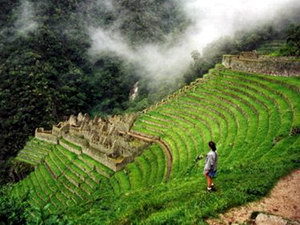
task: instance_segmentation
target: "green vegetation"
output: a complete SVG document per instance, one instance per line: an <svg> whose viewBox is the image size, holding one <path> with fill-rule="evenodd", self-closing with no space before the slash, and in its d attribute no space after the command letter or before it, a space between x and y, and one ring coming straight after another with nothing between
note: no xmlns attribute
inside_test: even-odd
<svg viewBox="0 0 300 225"><path fill-rule="evenodd" d="M135 123L131 131L158 137L168 146L173 158L171 174L169 182L165 183L168 159L159 145L152 145L121 171L114 173L90 157L83 154L77 155L58 145L53 147L34 172L16 185L12 192L12 196L21 196L29 190L28 202L44 210L45 213L63 214L65 217L57 217L60 222L66 220L78 224L201 224L205 224L205 219L216 215L231 207L255 200L267 194L279 178L300 167L300 138L299 134L300 120L300 80L296 77L279 77L230 71L219 65L202 79L198 79L184 90L179 90L165 103L141 115ZM211 140L216 141L219 154L219 172L216 180L217 192L207 195L205 188L205 180L202 174L203 160L194 167L194 159L200 154L205 154L208 150L207 142ZM32 218L39 218L38 214L31 210ZM34 139L26 145L33 145Z"/></svg>
<svg viewBox="0 0 300 225"><path fill-rule="evenodd" d="M277 56L299 56L299 24L291 26L286 30L275 30L273 26L261 26L254 30L238 31L232 38L223 37L207 46L203 51L203 55L196 51L192 52L193 62L184 76L184 83L181 79L172 86L163 81L156 87L149 85L149 80L141 77L140 68L122 57L107 52L91 57L89 53L91 41L86 27L100 25L104 30L113 27L119 31L134 50L145 44L162 43L167 40L172 44L186 28L189 22L181 10L181 3L176 0L113 0L111 8L100 1L90 0L53 1L49 0L1 1L0 14L0 148L0 224L205 224L205 219L234 206L257 199L267 194L279 178L300 167L300 97L300 78L275 77L231 71L218 66L214 69L208 70L226 54L234 54L240 51L256 50ZM161 145L154 144L145 149L143 153L121 171L115 172L81 151L81 147L64 139L60 140L61 145L50 144L33 138L29 139L36 127L49 128L66 116L80 112L104 116L112 114L142 110L184 84L192 83L176 92L163 104L141 115L133 126L132 131L157 138L168 146L172 157L172 168L166 168L170 161ZM217 142L220 159L219 176L216 181L218 192L208 195L205 191L205 183L202 175L203 161L194 167L194 159L200 154L205 154L210 140ZM130 90L138 80L140 89L139 96L133 103L128 100ZM32 11L32 15L24 20L22 10ZM1 185L10 181L18 182L11 187ZM270 40L287 40L285 45L280 41L272 45ZM65 148L74 149L76 154ZM193 81L202 76L206 78ZM167 177L169 169L172 173Z"/></svg>
<svg viewBox="0 0 300 225"><path fill-rule="evenodd" d="M236 54L242 51L250 51L257 50L258 54L263 54L277 56L299 56L299 31L300 29L298 24L294 25L289 23L284 26L289 28L278 28L275 26L269 24L265 24L248 31L242 30L237 31L233 36L222 37L219 39L207 45L204 49L202 55L197 51L193 51L191 55L194 61L190 66L188 71L184 75L185 82L189 83L202 76L207 73L209 69L213 67L217 63L222 62L222 56L226 54Z"/></svg>
<svg viewBox="0 0 300 225"><path fill-rule="evenodd" d="M68 141L63 138L61 138L60 141L65 144L78 151L81 151L81 147L72 143Z"/></svg>
<svg viewBox="0 0 300 225"><path fill-rule="evenodd" d="M148 106L147 97L146 80L141 86L140 99L129 105L129 93L135 82L139 80L136 66L122 58L110 52L106 52L92 58L88 55L91 41L87 31L87 26L98 26L105 27L116 26L132 45L132 48L142 43L163 42L167 36L172 34L174 38L184 29L187 22L178 2L173 0L155 1L112 1L112 8L98 1L29 1L17 1L3 2L1 9L0 24L0 73L2 81L0 85L0 111L1 123L0 143L1 149L0 160L5 160L17 154L18 150L22 149L36 127L48 127L61 120L65 116L79 112L103 115L122 113L125 109L139 110ZM5 173L10 166L1 162L1 172ZM7 177L7 173L0 176Z"/></svg>
<svg viewBox="0 0 300 225"><path fill-rule="evenodd" d="M25 224L26 222L26 216L27 218L26 210L29 206L29 205L26 201L26 196L21 197L23 198L18 198L12 197L9 195L10 189L11 191L11 186L2 186L0 190L0 224L3 225L10 225Z"/></svg>
<svg viewBox="0 0 300 225"><path fill-rule="evenodd" d="M206 76L204 82L201 80L185 92L177 91L178 95L159 107L142 115L135 124L133 130L153 136L158 136L168 144L172 151L173 161L172 180L167 183L162 183L145 189L135 189L140 187L134 179L140 176L140 170L128 175L125 169L112 177L112 182L116 178L118 184L117 193L123 189L124 194L116 198L107 210L100 209L101 203L95 205L92 211L75 218L76 223L83 224L89 222L91 218L103 218L100 223L115 224L205 224L204 219L216 215L224 210L262 197L273 187L277 180L299 166L300 160L299 156L300 138L299 133L290 132L299 126L300 104L299 98L300 82L298 78L273 77L264 75L235 72L223 69L218 65L218 69L212 70L210 74ZM194 157L199 154L205 154L208 148L206 143L212 139L218 142L220 165L217 181L218 192L208 195L205 190L205 181L202 175L203 161L191 171ZM136 170L135 165L127 165Z"/></svg>
<svg viewBox="0 0 300 225"><path fill-rule="evenodd" d="M283 47L278 50L273 52L273 55L278 56L300 56L300 26L299 24L297 25L290 25L287 30L287 36L286 43Z"/></svg>
<svg viewBox="0 0 300 225"><path fill-rule="evenodd" d="M98 163L98 162L83 154L77 155L71 152L59 145L50 145L44 142L33 139L26 145L32 147L32 149L29 153L26 147L19 154L16 160L24 160L19 156L26 157L24 156L31 157L33 152L39 152L42 145L43 146L47 146L52 150L42 157L36 167L35 171L16 185L12 192L12 196L21 197L28 192L28 202L47 214L60 213L73 206L90 201L94 201L98 196L108 179L108 177L112 175L112 171ZM37 211L29 208L29 212L32 216L30 219L40 218ZM37 141L40 145L36 145ZM100 183L102 187L98 187Z"/></svg>
<svg viewBox="0 0 300 225"><path fill-rule="evenodd" d="M140 44L146 44L166 41L167 38L176 38L178 34L184 31L189 21L187 20L185 15L182 10L182 3L177 0L154 0L150 1L144 0L134 0L130 1L115 0L111 1L113 9L108 7L104 13L103 6L96 9L89 10L84 12L93 16L91 19L95 25L114 26L114 29L118 29L134 47ZM91 1L91 5L95 6L95 1Z"/></svg>
<svg viewBox="0 0 300 225"><path fill-rule="evenodd" d="M273 41L267 41L259 46L257 49L258 54L265 55L273 55L273 54L284 46L286 42L285 40L275 40Z"/></svg>
<svg viewBox="0 0 300 225"><path fill-rule="evenodd" d="M0 225L9 225L32 224L36 224L59 225L66 225L71 223L60 214L50 214L47 210L50 205L47 205L43 208L38 208L29 204L30 203L26 201L28 197L28 193L23 193L25 194L19 197L9 195L12 187L7 185L0 188Z"/></svg>
<svg viewBox="0 0 300 225"><path fill-rule="evenodd" d="M0 87L0 112L1 122L0 144L1 148L0 160L5 160L1 165L2 177L8 177L8 170L11 165L6 160L16 155L22 149L36 127L43 127L47 128L61 120L66 116L80 112L104 116L111 114L136 111L146 108L172 92L206 73L219 60L223 53L232 53L243 50L251 50L267 40L285 39L283 30L276 30L271 26L264 26L248 32L240 31L232 38L224 38L217 41L206 48L201 56L193 54L194 61L182 79L176 80L172 86L170 82L160 81L155 83L144 77L139 67L128 60L111 52L104 51L99 55L89 56L91 42L87 27L99 27L110 30L111 27L118 30L133 50L146 44L170 42L170 46L177 40L190 23L183 12L181 2L176 0L130 1L111 0L111 6L107 3L94 0L88 1L29 1L12 1L2 4L0 20L0 73L2 80ZM288 34L288 44L294 52L297 45L297 27ZM131 103L128 99L131 88L139 80L139 97ZM103 43L104 49L111 43Z"/></svg>
<svg viewBox="0 0 300 225"><path fill-rule="evenodd" d="M130 91L134 84L134 83L138 81L137 75L137 68L134 68L132 64L124 62L121 58L107 54L99 58L93 67L93 75L90 79L91 88L94 98L95 105L91 109L91 114L103 116L109 114L121 114L128 108L129 100L129 95Z"/></svg>
<svg viewBox="0 0 300 225"><path fill-rule="evenodd" d="M39 164L40 163L41 163L45 156L47 156L52 149L53 149L54 145L40 141L38 139L34 139L32 140L26 144L22 151L21 151L15 159L19 161L24 162L30 164L34 166Z"/></svg>
<svg viewBox="0 0 300 225"><path fill-rule="evenodd" d="M239 73L224 69L220 71L214 69L203 83L196 84L190 90L178 95L167 103L141 116L135 124L134 130L158 136L168 143L171 148L174 159L171 182L158 185L148 190L140 190L123 196L114 206L119 209L111 220L113 224L123 224L129 221L134 224L202 224L205 218L216 215L227 208L245 203L265 195L276 182L278 178L286 174L293 169L299 167L299 154L300 136L291 134L291 128L298 127L300 110L299 93L300 82L298 78L273 77L262 75ZM220 171L217 179L218 191L210 196L205 191L205 182L202 176L203 162L186 177L186 172L192 166L194 157L200 153L205 153L208 148L206 143L211 139L217 140L220 158ZM191 137L195 138L194 142Z"/></svg>

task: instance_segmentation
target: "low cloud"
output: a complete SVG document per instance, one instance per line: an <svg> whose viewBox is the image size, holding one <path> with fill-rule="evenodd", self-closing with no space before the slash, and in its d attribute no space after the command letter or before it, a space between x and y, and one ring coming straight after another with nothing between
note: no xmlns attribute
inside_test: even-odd
<svg viewBox="0 0 300 225"><path fill-rule="evenodd" d="M268 21L278 20L278 16L280 12L287 12L295 6L300 7L299 1L292 0L254 0L250 1L244 0L192 0L182 1L183 9L187 16L191 20L191 24L176 42L171 44L169 42L153 44L141 44L133 49L123 36L115 28L88 27L88 32L92 40L92 44L89 52L93 59L97 58L97 55L104 51L110 51L130 61L138 64L144 68L144 74L154 79L173 79L181 76L191 62L191 52L194 50L201 52L206 45L223 36L230 35L236 31L242 29L251 29Z"/></svg>
<svg viewBox="0 0 300 225"><path fill-rule="evenodd" d="M25 0L21 3L20 7L17 12L18 12L18 18L16 22L15 21L15 26L18 33L22 35L26 35L30 32L34 31L38 26L38 23L34 20L35 16L33 4L30 2Z"/></svg>

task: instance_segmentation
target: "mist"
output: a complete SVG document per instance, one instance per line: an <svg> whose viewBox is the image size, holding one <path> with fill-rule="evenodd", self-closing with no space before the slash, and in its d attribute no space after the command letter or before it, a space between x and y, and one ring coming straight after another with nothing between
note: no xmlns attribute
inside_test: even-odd
<svg viewBox="0 0 300 225"><path fill-rule="evenodd" d="M91 26L87 26L88 33L92 41L92 44L89 53L93 61L100 53L106 51L114 52L115 54L141 66L144 70L142 74L154 79L172 80L180 77L190 64L192 60L191 53L193 50L197 50L201 53L205 46L223 36L229 36L238 30L245 29L251 29L266 22L280 20L277 17L284 13L288 14L291 9L296 7L300 7L300 2L292 0L266 0L262 1L254 0L250 1L242 0L232 0L228 1L218 0L195 0L180 1L187 18L191 21L189 25L176 41L171 38L171 33L164 43L141 44L133 48L126 40L116 28L116 26L112 26L107 28ZM112 5L105 1L109 8L109 10L113 10Z"/></svg>
<svg viewBox="0 0 300 225"><path fill-rule="evenodd" d="M35 15L34 8L32 2L25 0L24 2L23 0L18 10L18 17L15 23L16 32L22 35L27 35L28 33L33 31L38 27L38 23L34 20Z"/></svg>

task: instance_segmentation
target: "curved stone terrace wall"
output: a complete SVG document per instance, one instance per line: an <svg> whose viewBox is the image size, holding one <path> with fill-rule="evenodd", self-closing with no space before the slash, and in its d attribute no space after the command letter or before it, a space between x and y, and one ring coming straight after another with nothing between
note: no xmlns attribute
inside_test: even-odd
<svg viewBox="0 0 300 225"><path fill-rule="evenodd" d="M294 57L275 57L257 54L255 50L254 52L242 52L238 55L224 55L223 58L222 64L227 68L240 71L249 72L260 73L281 76L300 76L300 58Z"/></svg>

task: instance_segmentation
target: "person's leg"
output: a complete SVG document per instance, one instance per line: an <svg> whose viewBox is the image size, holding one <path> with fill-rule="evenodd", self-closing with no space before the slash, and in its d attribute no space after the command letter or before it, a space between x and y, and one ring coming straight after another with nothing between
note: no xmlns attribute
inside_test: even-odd
<svg viewBox="0 0 300 225"><path fill-rule="evenodd" d="M211 182L210 187L214 187L214 184L212 176L211 178Z"/></svg>
<svg viewBox="0 0 300 225"><path fill-rule="evenodd" d="M212 182L212 178L207 174L204 176L206 176L207 182L207 189L210 189L211 187Z"/></svg>

